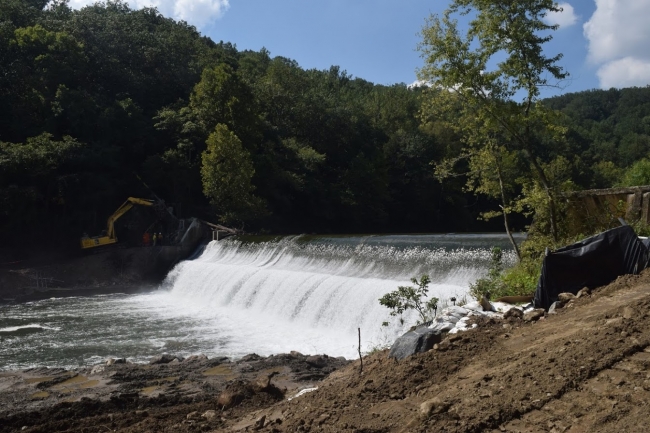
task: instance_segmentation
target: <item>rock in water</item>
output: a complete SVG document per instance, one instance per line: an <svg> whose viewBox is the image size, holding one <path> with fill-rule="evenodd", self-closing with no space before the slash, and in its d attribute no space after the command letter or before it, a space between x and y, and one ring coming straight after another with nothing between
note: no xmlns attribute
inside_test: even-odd
<svg viewBox="0 0 650 433"><path fill-rule="evenodd" d="M151 365L162 364L167 364L171 362L175 359L176 359L176 356L167 354L162 354L164 355L157 356L150 360L149 364Z"/></svg>
<svg viewBox="0 0 650 433"><path fill-rule="evenodd" d="M392 346L388 355L389 358L395 358L397 361L417 353L425 352L433 348L433 345L441 342L442 338L441 332L427 327L421 327L406 333L397 339Z"/></svg>

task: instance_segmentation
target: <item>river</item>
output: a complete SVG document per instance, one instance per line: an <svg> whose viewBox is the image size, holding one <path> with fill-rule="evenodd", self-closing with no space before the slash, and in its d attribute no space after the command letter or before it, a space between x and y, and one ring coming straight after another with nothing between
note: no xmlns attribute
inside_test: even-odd
<svg viewBox="0 0 650 433"><path fill-rule="evenodd" d="M98 363L110 357L124 357L135 362L144 362L156 354L171 353L185 356L198 353L236 358L249 353L267 355L295 350L306 354L325 353L332 356L356 357L358 342L357 328L361 328L362 352L385 346L406 329L414 317L407 317L407 325L401 325L377 299L401 285L408 285L411 277L427 274L431 277L430 295L438 297L443 307L452 296L460 300L467 296L469 284L486 273L489 267L491 246L503 247L506 265L515 262L505 234L449 234L439 235L306 236L274 238L249 237L212 242L194 259L179 263L156 291L135 295L118 294L87 297L55 298L21 304L0 306L0 369L20 369L35 366L70 368ZM383 321L391 321L389 326L382 326Z"/></svg>

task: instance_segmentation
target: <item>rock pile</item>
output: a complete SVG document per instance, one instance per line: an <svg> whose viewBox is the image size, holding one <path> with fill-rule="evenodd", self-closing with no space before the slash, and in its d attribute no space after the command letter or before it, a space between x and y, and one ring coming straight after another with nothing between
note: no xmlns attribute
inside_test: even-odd
<svg viewBox="0 0 650 433"><path fill-rule="evenodd" d="M522 318L526 321L533 321L544 315L544 310L539 311L522 308L499 302L490 303L487 299L483 299L479 302L473 302L460 306L451 306L442 310L439 316L429 323L412 330L403 335L395 341L391 348L388 356L397 360L403 359L416 353L426 352L442 341L446 334L453 334L476 327L476 324L469 325L470 318L475 317L496 318L500 319L512 317Z"/></svg>

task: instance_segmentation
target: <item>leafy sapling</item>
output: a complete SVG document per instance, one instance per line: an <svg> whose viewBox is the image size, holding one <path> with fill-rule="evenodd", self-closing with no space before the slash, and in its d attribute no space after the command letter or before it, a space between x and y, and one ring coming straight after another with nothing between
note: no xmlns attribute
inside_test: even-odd
<svg viewBox="0 0 650 433"><path fill-rule="evenodd" d="M404 321L401 316L405 311L413 309L417 311L419 315L417 323L418 325L432 320L435 316L437 312L438 298L434 297L427 299L430 280L428 275L423 275L419 281L415 277L410 280L417 287L409 286L399 286L397 290L386 294L379 299L380 304L390 309L390 316L400 316L400 323L403 325ZM389 322L383 322L382 325L387 326Z"/></svg>

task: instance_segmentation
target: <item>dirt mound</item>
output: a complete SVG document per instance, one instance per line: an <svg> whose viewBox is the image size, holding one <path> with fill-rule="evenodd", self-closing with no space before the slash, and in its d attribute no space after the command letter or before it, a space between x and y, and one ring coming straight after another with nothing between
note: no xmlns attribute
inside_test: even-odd
<svg viewBox="0 0 650 433"><path fill-rule="evenodd" d="M458 432L506 431L519 432L542 432L643 431L647 416L644 409L650 401L650 352L643 351L650 345L650 271L640 276L627 276L596 292L589 298L574 301L558 313L530 325L516 319L509 321L487 320L478 329L450 337L435 350L397 362L387 359L385 351L364 359L364 371L360 375L358 362L333 374L314 392L301 397L299 403L286 402L248 416L248 423L272 412L283 414L261 431L303 431L426 432L435 431ZM239 421L235 429L245 424Z"/></svg>
<svg viewBox="0 0 650 433"><path fill-rule="evenodd" d="M386 350L364 357L362 373L358 361L351 363L323 356L309 357L295 353L266 358L251 355L235 363L202 359L150 366L112 365L93 375L91 369L75 372L86 380L106 381L102 392L73 391L66 402L65 383L51 379L39 388L26 383L30 377L47 376L42 370L23 373L21 378L0 376L0 403L4 404L0 417L0 431L14 431L24 427L26 432L81 431L162 432L169 431L360 432L600 432L645 431L650 394L650 270L639 276L626 276L584 298L576 299L556 313L529 324L513 317L507 321L485 320L476 329L449 337L430 351L397 362L386 357ZM58 393L57 400L50 402L38 392ZM291 399L302 388L312 391ZM71 374L58 372L54 376Z"/></svg>

